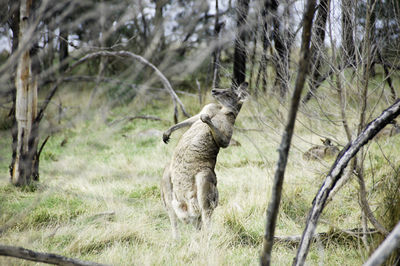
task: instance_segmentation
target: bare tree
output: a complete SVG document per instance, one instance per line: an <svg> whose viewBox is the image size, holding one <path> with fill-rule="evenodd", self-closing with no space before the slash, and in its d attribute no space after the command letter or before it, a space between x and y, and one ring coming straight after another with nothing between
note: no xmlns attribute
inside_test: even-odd
<svg viewBox="0 0 400 266"><path fill-rule="evenodd" d="M220 63L220 58L221 48L219 44L219 38L220 32L224 26L224 22L220 22L219 19L219 9L218 0L216 0L215 3L216 14L215 14L214 35L215 40L216 38L217 44L213 53L213 74L212 87L215 88L219 88L219 83L220 79L219 75Z"/></svg>
<svg viewBox="0 0 400 266"><path fill-rule="evenodd" d="M288 28L283 25L282 17L278 13L278 8L281 3L285 1L272 0L270 8L272 16L272 22L273 26L272 35L272 39L274 40L274 44L275 52L273 56L273 62L276 74L274 86L282 99L286 95L288 90L289 74L289 58L291 42L290 33ZM286 16L290 16L290 14L285 14ZM286 9L287 13L290 9Z"/></svg>
<svg viewBox="0 0 400 266"><path fill-rule="evenodd" d="M38 140L39 142L38 129L35 121L37 114L37 65L33 64L32 53L32 49L31 45L34 28L32 17L32 1L25 0L21 2L20 8L19 35L21 38L18 45L18 49L21 53L18 62L17 71L15 79L16 93L16 101L15 114L17 125L17 140L15 148L15 158L12 159L12 165L10 166L11 180L14 185L25 185L29 184L34 180L38 180Z"/></svg>
<svg viewBox="0 0 400 266"><path fill-rule="evenodd" d="M267 53L269 46L270 48L269 28L269 24L270 22L268 12L270 12L271 7L271 3L270 0L264 0L264 1L261 14L262 20L262 36L261 34L262 42L262 47L263 47L258 73L256 79L255 87L257 93L259 86L260 78L262 81L262 92L266 92L267 69Z"/></svg>
<svg viewBox="0 0 400 266"><path fill-rule="evenodd" d="M354 66L355 64L355 48L353 34L354 30L353 26L354 6L355 2L351 0L341 0L342 17L341 22L342 20L342 43L345 60L345 66L349 65Z"/></svg>
<svg viewBox="0 0 400 266"><path fill-rule="evenodd" d="M308 92L303 100L305 103L309 101L315 92L319 83L321 76L321 67L323 62L322 55L324 51L325 32L327 19L329 13L330 5L330 0L321 0L318 6L318 12L315 20L314 27L314 37L312 42L311 51L311 71L309 83L309 87L310 87Z"/></svg>
<svg viewBox="0 0 400 266"><path fill-rule="evenodd" d="M20 5L20 1L16 1L12 3L9 1L11 16L10 14L9 24L13 34L12 43L12 47L11 54L15 56L18 49L19 37L19 33ZM16 158L18 138L18 129L17 122L15 117L16 101L16 91L15 82L10 82L14 84L11 91L12 97L12 107L9 114L12 118L12 126L11 130L12 140L12 161L10 165L10 177L12 173L11 169L15 162ZM14 65L11 68L15 74L16 68ZM10 74L11 79L15 78Z"/></svg>
<svg viewBox="0 0 400 266"><path fill-rule="evenodd" d="M248 14L249 8L249 0L238 0L237 7L236 6L237 14L236 29L236 33L234 49L234 60L233 71L232 86L237 87L245 81L246 73L246 61L247 55L245 43L246 43L246 32L245 28L246 24L246 19Z"/></svg>
<svg viewBox="0 0 400 266"><path fill-rule="evenodd" d="M263 248L261 256L261 265L270 265L271 259L271 253L273 244L275 227L278 214L285 171L292 137L301 95L308 70L309 64L309 47L311 36L312 23L315 9L315 0L308 0L303 17L303 28L302 39L298 72L295 85L295 89L292 98L286 126L285 127L279 149L279 157L275 173L271 199L267 211L267 216L266 229L263 244Z"/></svg>

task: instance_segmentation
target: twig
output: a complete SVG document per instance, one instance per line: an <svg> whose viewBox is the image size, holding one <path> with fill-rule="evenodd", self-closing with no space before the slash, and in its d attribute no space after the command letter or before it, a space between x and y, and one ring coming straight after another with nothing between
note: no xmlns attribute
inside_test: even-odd
<svg viewBox="0 0 400 266"><path fill-rule="evenodd" d="M377 53L378 59L381 63L383 67L385 74L385 78L389 86L390 87L392 100L395 100L396 98L396 92L393 86L392 81L387 65L386 64L385 65L380 51L378 48Z"/></svg>
<svg viewBox="0 0 400 266"><path fill-rule="evenodd" d="M364 180L363 175L358 175L358 180L360 188L360 201L363 211L368 219L372 224L379 232L385 236L387 236L389 233L377 220L374 216L372 211L368 203L366 194L367 194Z"/></svg>
<svg viewBox="0 0 400 266"><path fill-rule="evenodd" d="M153 120L158 121L167 121L165 120L155 116L145 115L139 115L137 116L127 116L120 119L115 120L107 124L110 126L117 123L121 122L125 120L131 121L137 119Z"/></svg>
<svg viewBox="0 0 400 266"><path fill-rule="evenodd" d="M37 160L39 159L42 151L47 142L50 137L50 135L48 135L43 142L38 152L37 153Z"/></svg>
<svg viewBox="0 0 400 266"><path fill-rule="evenodd" d="M101 264L93 262L86 261L82 261L78 259L70 258L55 254L51 253L36 252L25 248L12 246L0 245L0 255L18 258L32 261L48 263L48 264L63 265L67 266L75 265L80 266L78 265L87 266L101 266L106 264Z"/></svg>

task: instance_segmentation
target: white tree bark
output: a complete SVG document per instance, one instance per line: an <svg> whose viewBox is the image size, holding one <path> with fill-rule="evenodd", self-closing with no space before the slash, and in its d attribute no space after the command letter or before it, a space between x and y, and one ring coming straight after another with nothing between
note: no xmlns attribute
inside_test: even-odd
<svg viewBox="0 0 400 266"><path fill-rule="evenodd" d="M23 0L20 5L20 18L19 45L18 50L22 52L18 61L17 70L15 81L16 91L16 118L18 133L17 132L18 139L17 143L15 160L12 166L11 180L14 185L23 185L28 184L31 180L33 163L28 161L36 155L37 143L38 137L32 135L32 130L34 125L34 121L37 115L37 81L32 72L29 44L30 38L32 31L29 24L29 19L32 0Z"/></svg>
<svg viewBox="0 0 400 266"><path fill-rule="evenodd" d="M380 265L386 261L386 260L396 248L400 248L400 221L393 230L388 236L374 252L364 265L365 266L373 266Z"/></svg>

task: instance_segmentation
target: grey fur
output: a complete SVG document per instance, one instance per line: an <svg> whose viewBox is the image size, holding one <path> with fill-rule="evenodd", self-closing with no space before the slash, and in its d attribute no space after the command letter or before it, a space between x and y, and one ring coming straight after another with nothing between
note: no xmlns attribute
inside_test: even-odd
<svg viewBox="0 0 400 266"><path fill-rule="evenodd" d="M303 159L308 160L315 160L327 158L335 156L340 153L338 147L334 146L329 138L325 138L327 139L321 139L323 145L318 145L314 146L308 150L308 151L303 154Z"/></svg>
<svg viewBox="0 0 400 266"><path fill-rule="evenodd" d="M228 147L232 136L234 123L244 100L247 94L245 90L248 83L243 83L238 89L212 89L212 95L219 102L206 105L199 114L192 117L173 126L164 132L163 137L163 141L167 143L172 133L176 130L181 128L191 126L183 135L176 146L171 162L165 168L161 184L161 196L171 222L173 237L178 239L177 221L178 219L186 223L192 223L199 229L203 226L208 227L210 223L211 215L218 204L218 200L217 179L214 170L219 149Z"/></svg>

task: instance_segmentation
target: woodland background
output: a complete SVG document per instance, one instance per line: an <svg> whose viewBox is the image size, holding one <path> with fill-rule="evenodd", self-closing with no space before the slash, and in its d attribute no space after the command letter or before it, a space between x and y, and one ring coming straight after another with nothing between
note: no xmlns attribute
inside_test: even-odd
<svg viewBox="0 0 400 266"><path fill-rule="evenodd" d="M399 113L399 101L400 1L396 0L297 0L241 0L191 1L169 0L82 0L78 1L20 0L0 0L0 254L0 265L30 265L36 263L9 257L9 248L16 247L114 265L177 265L244 265L260 263L260 253L268 254L268 238L263 237L270 224L272 229L267 235L273 240L271 264L288 266L303 247L302 232L310 224L311 208L319 204L317 193L335 177L335 169L358 142L360 148L337 177L321 214L317 218L318 225L307 256L307 264L347 265L364 263L400 220L399 131L395 119ZM216 170L221 201L213 216L213 233L210 238L190 226L181 225L182 239L176 242L172 240L168 218L161 204L159 185L163 168L171 156L181 132L174 134L168 146L162 142L161 133L173 124L199 112L204 104L211 102L210 88L234 86L248 81L250 96L237 119L234 134L236 144L220 151ZM343 152L338 156L307 161L302 155L312 146L321 144L320 138L329 138ZM398 264L400 256L397 248L386 260L387 265ZM267 208L276 213L276 227L270 215L266 215Z"/></svg>

